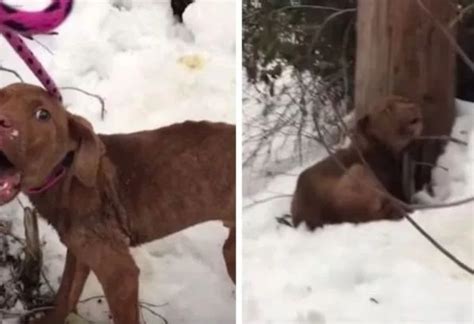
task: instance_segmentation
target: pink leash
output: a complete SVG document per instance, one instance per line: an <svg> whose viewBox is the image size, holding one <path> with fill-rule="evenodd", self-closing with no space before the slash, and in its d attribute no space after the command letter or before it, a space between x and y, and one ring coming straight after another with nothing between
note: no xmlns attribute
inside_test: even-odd
<svg viewBox="0 0 474 324"><path fill-rule="evenodd" d="M35 35L44 34L53 34L53 30L57 28L67 18L71 11L73 6L73 0L53 0L49 6L43 10L35 12L22 11L5 4L0 0L0 32L5 38L10 45L35 75L49 93L60 101L63 100L55 83L41 64L22 39L21 36L30 39Z"/></svg>

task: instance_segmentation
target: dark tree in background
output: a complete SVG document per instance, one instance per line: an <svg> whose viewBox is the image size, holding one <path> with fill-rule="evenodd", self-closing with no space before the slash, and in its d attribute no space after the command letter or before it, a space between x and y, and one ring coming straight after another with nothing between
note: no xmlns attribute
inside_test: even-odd
<svg viewBox="0 0 474 324"><path fill-rule="evenodd" d="M264 119L244 123L244 166L253 165L254 159L266 155L266 160L273 161L272 153L281 148L293 145L295 157L302 161L304 143L308 140L321 140L320 136L313 131L317 124L330 125L329 129L322 129L323 133L334 134L337 120L327 108L341 106L341 115L346 115L345 98L351 98L355 48L355 0L336 1L330 0L267 0L243 0L243 62L247 85L244 89L244 106L252 107L252 103L259 102L265 107L263 113ZM285 136L284 145L275 148L274 134ZM331 136L331 141L338 136Z"/></svg>
<svg viewBox="0 0 474 324"><path fill-rule="evenodd" d="M248 81L252 83L263 81L271 87L272 82L280 75L283 66L290 65L301 71L308 71L340 87L344 86L344 72L348 72L349 86L348 92L352 98L353 88L356 37L355 26L357 0L243 0L243 62ZM459 44L470 57L474 58L474 0L459 0L457 23ZM456 92L458 97L468 100L474 101L474 73L465 65L463 61L458 59L457 84Z"/></svg>
<svg viewBox="0 0 474 324"><path fill-rule="evenodd" d="M460 12L455 20L452 24L457 27L457 37L459 45L472 61L474 57L474 0L459 0ZM468 66L464 60L457 56L456 75L456 97L468 101L474 102L474 71Z"/></svg>
<svg viewBox="0 0 474 324"><path fill-rule="evenodd" d="M274 80L280 76L283 66L291 65L298 71L308 71L313 75L321 77L323 81L333 84L342 84L343 80L342 64L346 64L349 69L353 69L354 48L355 44L354 29L356 0L337 1L331 0L303 0L299 1L279 0L243 0L243 61L248 80L253 83L262 81L268 84L270 89Z"/></svg>

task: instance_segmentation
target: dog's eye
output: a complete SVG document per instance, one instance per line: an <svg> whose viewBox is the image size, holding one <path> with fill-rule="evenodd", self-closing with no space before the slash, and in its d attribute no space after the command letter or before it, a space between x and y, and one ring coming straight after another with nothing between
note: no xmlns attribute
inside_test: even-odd
<svg viewBox="0 0 474 324"><path fill-rule="evenodd" d="M51 117L50 112L44 109L38 109L35 113L35 118L40 121L48 121Z"/></svg>

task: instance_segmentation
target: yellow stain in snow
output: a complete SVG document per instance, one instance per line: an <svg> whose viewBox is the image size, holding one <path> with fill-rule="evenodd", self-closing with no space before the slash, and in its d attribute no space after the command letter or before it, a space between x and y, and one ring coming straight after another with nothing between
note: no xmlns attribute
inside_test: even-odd
<svg viewBox="0 0 474 324"><path fill-rule="evenodd" d="M191 70L200 70L204 67L205 63L205 61L203 57L198 54L192 54L188 55L185 55L179 58L178 62L186 67Z"/></svg>

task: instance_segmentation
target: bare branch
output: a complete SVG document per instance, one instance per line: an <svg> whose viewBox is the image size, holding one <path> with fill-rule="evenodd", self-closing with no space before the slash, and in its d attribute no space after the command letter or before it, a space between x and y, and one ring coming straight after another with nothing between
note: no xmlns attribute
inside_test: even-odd
<svg viewBox="0 0 474 324"><path fill-rule="evenodd" d="M52 292L53 296L56 292L53 288L44 271L44 269L42 266L41 271L41 276L43 279L51 294Z"/></svg>
<svg viewBox="0 0 474 324"><path fill-rule="evenodd" d="M89 297L79 301L78 303L82 303L81 304L90 302L90 301L102 299L106 299L105 295L99 295L95 296ZM139 303L150 307L155 307L157 308L167 306L169 305L169 302L168 302L161 304L155 304L151 303L141 300L139 300Z"/></svg>
<svg viewBox="0 0 474 324"><path fill-rule="evenodd" d="M340 12L340 11L351 12L355 12L357 8L349 8L345 9L336 7L325 6L315 5L291 5L289 6L284 6L284 7L273 10L269 15L273 15L277 13L289 10L307 9L312 10L322 10ZM256 12L245 16L243 19L246 20L250 19L254 17L260 13Z"/></svg>
<svg viewBox="0 0 474 324"><path fill-rule="evenodd" d="M474 197L470 197L468 198L462 199L455 201L446 203L428 204L430 205L424 204L414 204L408 205L414 210L419 210L438 209L452 207L463 205L469 203L474 202Z"/></svg>
<svg viewBox="0 0 474 324"><path fill-rule="evenodd" d="M32 40L36 43L47 52L51 55L55 55L54 54L51 49L37 39L36 38L32 38Z"/></svg>
<svg viewBox="0 0 474 324"><path fill-rule="evenodd" d="M7 68L0 66L0 71L6 72L12 74L17 78L18 78L21 83L24 83L24 81L20 74L16 71L12 69Z"/></svg>
<svg viewBox="0 0 474 324"><path fill-rule="evenodd" d="M168 322L165 317L164 317L153 310L152 308L156 308L163 307L169 305L169 303L157 304L155 304L139 300L139 305L140 309L143 309L148 311L149 312L153 315L159 318L164 322L162 323L168 324ZM103 296L95 296L84 299L78 302L82 304L95 300L105 299L106 297L102 295ZM142 316L143 318L143 313Z"/></svg>
<svg viewBox="0 0 474 324"><path fill-rule="evenodd" d="M447 172L449 172L449 169L443 166L440 166L435 164L424 162L414 162L415 165L426 166L426 167L435 168L439 168Z"/></svg>
<svg viewBox="0 0 474 324"><path fill-rule="evenodd" d="M450 22L449 27L452 28L458 23L462 20L466 13L467 13L473 9L474 9L474 3L471 4L463 8L457 16Z"/></svg>
<svg viewBox="0 0 474 324"><path fill-rule="evenodd" d="M433 238L416 222L406 213L405 213L404 217L409 221L411 225L415 227L418 231L420 233L433 245L443 254L451 260L457 265L464 270L472 275L474 275L474 269L471 268L465 264L447 250Z"/></svg>
<svg viewBox="0 0 474 324"><path fill-rule="evenodd" d="M450 141L461 145L468 146L468 143L465 141L446 135L441 135L435 136L423 135L425 136L420 136L416 139L419 140L431 140Z"/></svg>
<svg viewBox="0 0 474 324"><path fill-rule="evenodd" d="M347 56L347 51L350 38L349 35L350 35L350 31L355 21L355 17L354 19L353 17L347 26L343 36L343 43L340 61L342 68L343 72L344 98L346 105L349 105L349 64L348 64L346 56Z"/></svg>
<svg viewBox="0 0 474 324"><path fill-rule="evenodd" d="M294 195L288 194L283 194L279 195L273 196L270 197L258 200L253 200L253 202L247 205L243 206L243 209L246 209L251 208L259 204L260 204L273 200L285 198L290 198Z"/></svg>
<svg viewBox="0 0 474 324"><path fill-rule="evenodd" d="M164 324L168 324L168 322L166 318L160 314L156 312L149 307L144 305L140 305L140 308L142 308L146 310L152 314L153 315L161 319Z"/></svg>
<svg viewBox="0 0 474 324"><path fill-rule="evenodd" d="M442 32L444 34L451 45L456 51L466 65L474 72L474 64L465 52L460 46L449 30L441 23L425 5L422 0L416 0L419 6L432 20L435 24Z"/></svg>
<svg viewBox="0 0 474 324"><path fill-rule="evenodd" d="M105 99L100 96L101 95L94 94L85 90L75 87L62 87L59 89L66 90L72 90L77 91L86 95L92 97L96 98L100 103L101 107L101 118L103 121L107 112L107 111L105 107Z"/></svg>
<svg viewBox="0 0 474 324"><path fill-rule="evenodd" d="M4 225L2 227L0 224L0 234L2 234L10 237L15 241L20 244L23 248L26 248L26 244L24 239L12 233L11 228Z"/></svg>
<svg viewBox="0 0 474 324"><path fill-rule="evenodd" d="M344 9L336 12L328 16L319 27L317 31L315 33L312 39L311 44L308 48L307 56L311 56L313 53L314 46L318 40L326 26L334 19L344 14L354 12L357 10L355 8L351 8L349 9Z"/></svg>

